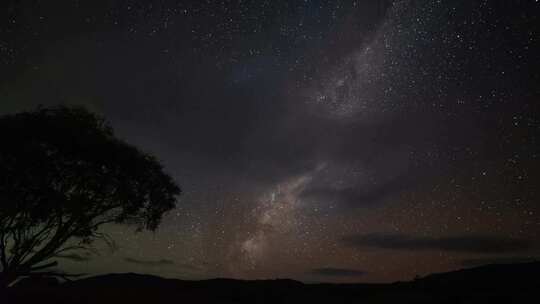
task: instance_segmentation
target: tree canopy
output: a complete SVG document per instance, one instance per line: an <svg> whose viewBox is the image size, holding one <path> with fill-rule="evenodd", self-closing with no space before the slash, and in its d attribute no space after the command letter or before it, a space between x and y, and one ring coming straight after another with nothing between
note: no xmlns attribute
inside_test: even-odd
<svg viewBox="0 0 540 304"><path fill-rule="evenodd" d="M99 230L100 226L110 223L134 225L138 230L156 230L164 213L174 208L180 189L169 175L165 173L162 166L156 158L117 138L109 124L101 117L82 108L60 106L13 114L0 117L0 262L2 269L0 276L0 286L6 286L21 276L42 275L65 275L55 271L46 271L57 264L53 259L59 255L72 251L88 249L93 240L106 237Z"/></svg>

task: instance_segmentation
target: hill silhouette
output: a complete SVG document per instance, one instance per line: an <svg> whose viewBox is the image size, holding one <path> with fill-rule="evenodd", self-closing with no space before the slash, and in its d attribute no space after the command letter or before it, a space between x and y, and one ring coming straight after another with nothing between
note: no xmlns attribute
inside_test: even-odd
<svg viewBox="0 0 540 304"><path fill-rule="evenodd" d="M9 290L2 298L7 299L6 303L53 303L57 304L80 303L187 303L513 303L538 302L540 298L540 261L522 264L490 265L431 275L408 282L399 282L388 284L307 284L287 279L250 281L227 279L214 279L198 281L190 281L160 278L155 276L129 273L96 276L62 284L58 284L50 280L24 280Z"/></svg>

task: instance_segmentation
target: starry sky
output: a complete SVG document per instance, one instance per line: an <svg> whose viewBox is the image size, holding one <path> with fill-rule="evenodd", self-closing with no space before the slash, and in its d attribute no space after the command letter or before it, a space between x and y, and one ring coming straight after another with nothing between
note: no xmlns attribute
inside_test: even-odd
<svg viewBox="0 0 540 304"><path fill-rule="evenodd" d="M113 272L139 272L184 279L226 277L246 279L291 278L309 282L388 282L488 263L527 261L540 257L540 103L540 2L533 0L465 0L251 1L245 0L201 1L82 1L7 1L0 3L0 114L32 109L39 105L80 104L105 116L121 138L157 156L184 191L174 211L166 215L158 231L135 234L132 228L120 226L103 227L118 243L115 251L98 244L99 254L73 254L62 258L62 269L93 274Z"/></svg>

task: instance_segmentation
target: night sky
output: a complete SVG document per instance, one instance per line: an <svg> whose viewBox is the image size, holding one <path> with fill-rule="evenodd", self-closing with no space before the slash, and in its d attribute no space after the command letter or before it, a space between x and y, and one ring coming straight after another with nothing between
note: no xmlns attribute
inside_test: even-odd
<svg viewBox="0 0 540 304"><path fill-rule="evenodd" d="M0 114L32 109L39 105L68 104L83 105L105 116L121 138L157 156L184 191L175 210L167 215L157 232L135 234L131 227L105 227L118 244L114 252L98 244L100 255L71 255L61 260L64 270L89 273L136 272L186 279L225 277L248 279L291 278L309 282L387 282L487 263L525 261L540 257L540 2L534 0L272 1L128 1L10 1L0 3Z"/></svg>

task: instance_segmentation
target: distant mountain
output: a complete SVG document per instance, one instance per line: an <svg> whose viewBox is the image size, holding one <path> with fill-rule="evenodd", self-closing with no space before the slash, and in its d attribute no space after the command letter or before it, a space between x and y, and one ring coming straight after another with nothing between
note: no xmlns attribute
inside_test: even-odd
<svg viewBox="0 0 540 304"><path fill-rule="evenodd" d="M507 289L518 289L540 287L540 262L528 262L530 263L510 264L504 264L500 265L494 264L465 269L444 273L432 274L420 279L416 280L413 284L434 289L445 289L449 287L470 290L474 290Z"/></svg>
<svg viewBox="0 0 540 304"><path fill-rule="evenodd" d="M215 279L199 281L188 281L162 278L154 276L129 273L125 274L112 274L92 277L62 284L54 284L51 280L40 282L33 280L22 281L7 294L0 297L0 303L21 303L53 303L57 304L84 303L148 303L152 304L169 303L395 303L540 303L540 261L531 263L502 265L490 265L444 273L434 274L409 282L400 282L389 284L306 284L292 280L264 280L248 281L228 279Z"/></svg>

